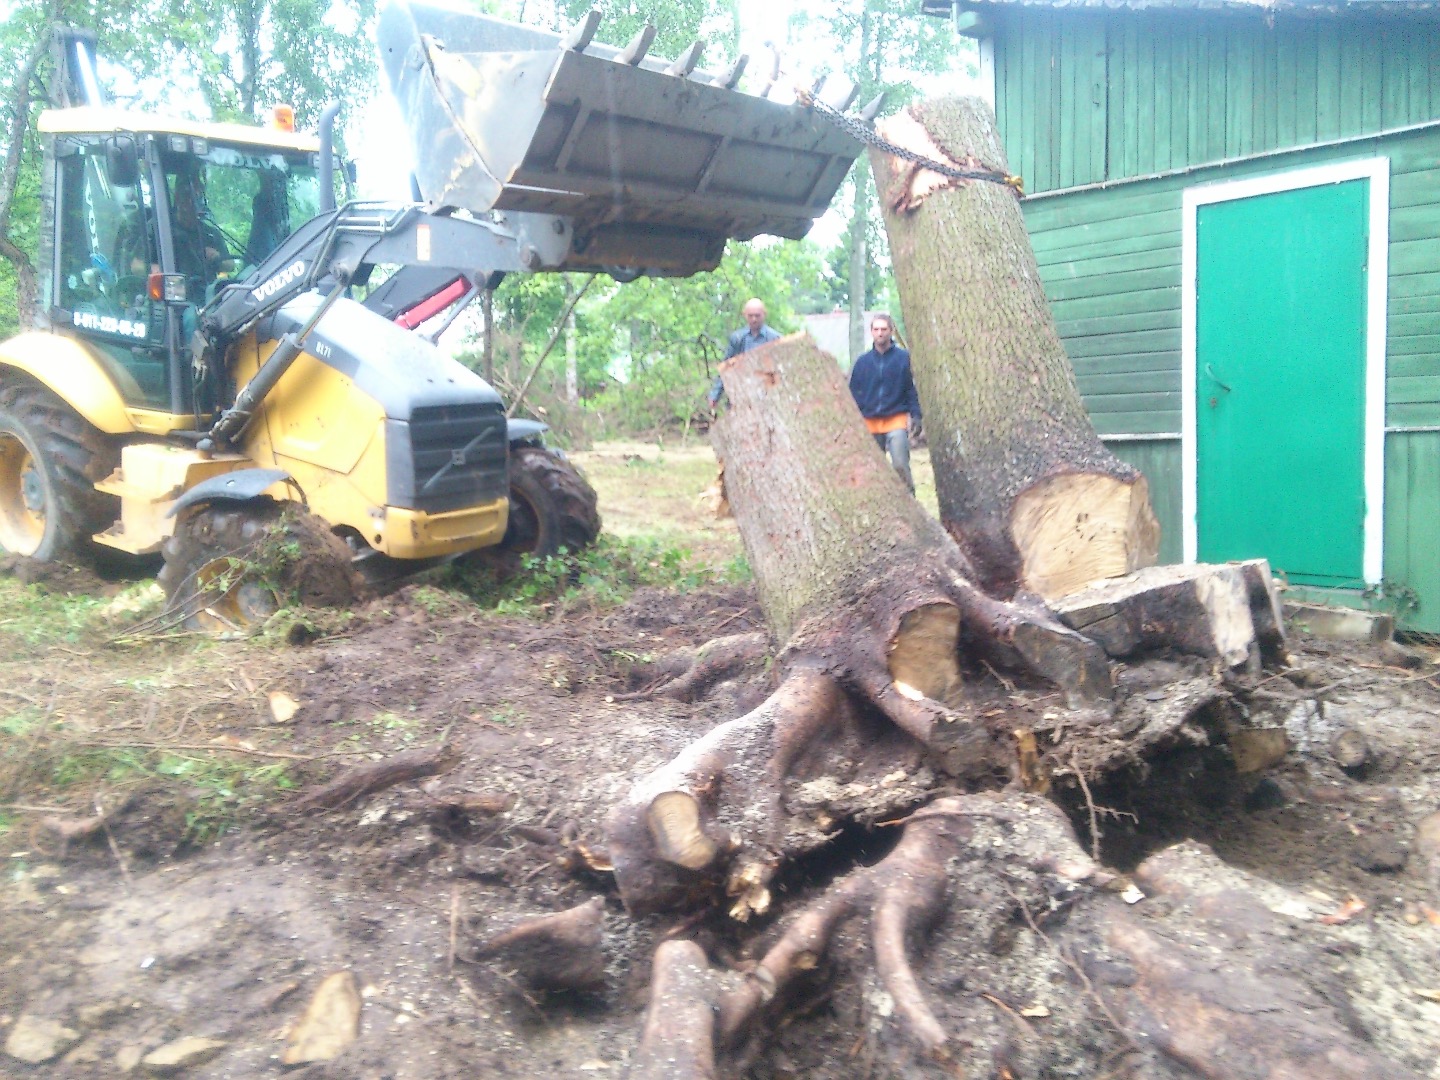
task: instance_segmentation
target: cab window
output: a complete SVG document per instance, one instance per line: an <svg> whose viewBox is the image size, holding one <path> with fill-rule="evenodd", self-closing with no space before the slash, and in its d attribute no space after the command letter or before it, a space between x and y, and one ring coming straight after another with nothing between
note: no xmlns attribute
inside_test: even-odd
<svg viewBox="0 0 1440 1080"><path fill-rule="evenodd" d="M165 322L163 306L148 299L147 276L158 265L154 244L154 200L146 176L133 158L124 169L116 165L117 156L136 153L132 146L118 151L114 143L98 142L79 146L58 159L57 295L74 329L92 341L126 402L139 407L165 408L169 401L167 367L157 348L163 344Z"/></svg>

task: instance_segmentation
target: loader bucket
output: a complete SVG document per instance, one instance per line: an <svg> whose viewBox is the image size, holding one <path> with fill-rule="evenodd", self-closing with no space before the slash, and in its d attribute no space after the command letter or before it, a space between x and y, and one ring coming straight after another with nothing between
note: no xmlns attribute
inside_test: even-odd
<svg viewBox="0 0 1440 1080"><path fill-rule="evenodd" d="M379 16L380 57L392 92L409 123L418 186L431 207L546 213L570 218L575 236L563 268L602 267L683 275L714 267L728 238L748 239L762 233L800 239L827 208L862 144L811 110L727 88L724 77L678 66L587 41L585 34L558 35L461 10L390 0Z"/></svg>

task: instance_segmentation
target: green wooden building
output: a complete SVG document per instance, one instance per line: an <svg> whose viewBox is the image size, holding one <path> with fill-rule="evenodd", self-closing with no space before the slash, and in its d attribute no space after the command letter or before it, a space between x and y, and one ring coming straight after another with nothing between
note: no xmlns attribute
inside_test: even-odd
<svg viewBox="0 0 1440 1080"><path fill-rule="evenodd" d="M1114 452L1145 470L1164 531L1162 558L1170 562L1267 556L1301 595L1397 608L1410 629L1440 633L1440 4L1406 0L1240 3L1179 0L927 0L927 8L980 42L981 83L993 103L1012 171L1024 175L1026 219L1053 310L1095 424Z"/></svg>

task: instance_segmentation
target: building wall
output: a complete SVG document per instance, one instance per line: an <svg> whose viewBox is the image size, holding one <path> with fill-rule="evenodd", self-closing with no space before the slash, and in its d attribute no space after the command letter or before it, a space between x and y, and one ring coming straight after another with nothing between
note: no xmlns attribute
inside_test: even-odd
<svg viewBox="0 0 1440 1080"><path fill-rule="evenodd" d="M1076 11L1015 5L986 9L995 26L995 106L1012 172L1022 174L1031 193L1147 175L1260 153L1373 133L1440 118L1440 19L1415 14L1369 17L1252 12Z"/></svg>
<svg viewBox="0 0 1440 1080"><path fill-rule="evenodd" d="M1411 626L1440 633L1440 334L1440 123L1411 131L1276 154L1096 189L1029 198L1022 204L1047 294L1093 420L1114 451L1146 472L1164 532L1162 558L1180 559L1180 443L1182 192L1191 185L1379 155L1391 159L1389 273L1387 310L1385 580L1415 590L1423 603Z"/></svg>

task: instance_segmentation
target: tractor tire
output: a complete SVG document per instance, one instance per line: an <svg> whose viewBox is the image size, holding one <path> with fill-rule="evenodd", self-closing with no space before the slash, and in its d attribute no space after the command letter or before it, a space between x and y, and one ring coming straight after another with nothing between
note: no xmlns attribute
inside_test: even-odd
<svg viewBox="0 0 1440 1080"><path fill-rule="evenodd" d="M497 550L504 556L531 555L544 557L556 554L562 547L574 554L594 544L601 530L596 493L580 472L563 456L538 446L523 445L511 449L510 464L511 503L509 522L505 536Z"/></svg>
<svg viewBox="0 0 1440 1080"><path fill-rule="evenodd" d="M80 550L91 535L109 527L119 515L119 499L96 491L93 485L108 476L119 462L118 445L91 426L50 390L29 382L0 382L0 551L45 562L55 561Z"/></svg>
<svg viewBox="0 0 1440 1080"><path fill-rule="evenodd" d="M362 593L365 585L353 565L351 549L319 518L292 505L267 500L211 504L190 515L163 545L164 565L157 578L168 598L166 611L185 629L216 632L247 632L258 628L281 607L295 605L310 607L349 607Z"/></svg>

